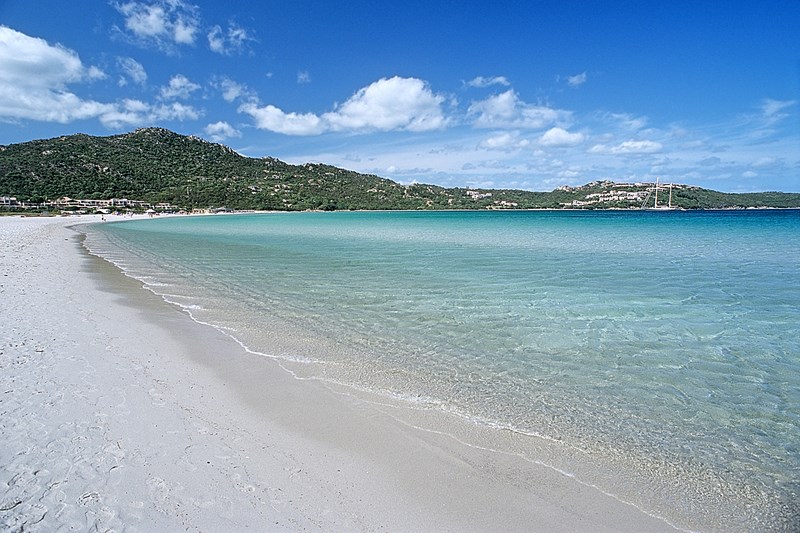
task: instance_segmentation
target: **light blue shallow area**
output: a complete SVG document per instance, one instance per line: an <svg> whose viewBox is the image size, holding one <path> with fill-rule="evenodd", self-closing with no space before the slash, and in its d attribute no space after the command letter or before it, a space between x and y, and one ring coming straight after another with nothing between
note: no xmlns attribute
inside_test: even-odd
<svg viewBox="0 0 800 533"><path fill-rule="evenodd" d="M225 328L252 350L307 362L309 374L433 406L487 424L586 446L590 443L629 448L673 462L692 462L745 481L778 502L796 501L800 468L800 212L771 210L702 212L416 212L300 213L173 218L99 225L92 229L95 248L170 300L180 304L205 321ZM276 353L275 338L289 327L296 335Z"/></svg>

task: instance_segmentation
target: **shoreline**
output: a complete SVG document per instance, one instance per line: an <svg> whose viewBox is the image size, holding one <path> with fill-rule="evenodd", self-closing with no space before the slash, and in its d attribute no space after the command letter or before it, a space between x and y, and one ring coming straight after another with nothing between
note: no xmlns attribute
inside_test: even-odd
<svg viewBox="0 0 800 533"><path fill-rule="evenodd" d="M454 212L603 212L678 212L691 213L706 212L771 211L800 211L800 206L792 207L781 207L758 206L754 207L714 207L684 208L678 207L668 208L613 207L588 209L584 208L527 208L505 209L478 208L470 209L463 208L449 209L344 209L335 211L315 210L234 210L222 212L172 213L158 213L151 217L145 214L119 215L105 215L108 221L121 221L151 218L213 216L259 214L266 214L356 212L362 213L377 212L437 212L441 213ZM65 218L74 219L88 218L95 222L99 221L100 214L86 214L66 215L42 214L38 212L28 213L17 211L0 212L0 218L42 218L61 219ZM86 222L76 222L76 226Z"/></svg>
<svg viewBox="0 0 800 533"><path fill-rule="evenodd" d="M80 524L82 528L181 529L360 530L367 529L420 530L675 531L665 522L548 467L465 444L446 434L411 426L356 395L339 394L323 383L294 379L275 361L248 352L223 333L194 321L106 261L82 251L77 233L67 228L75 219L12 219L0 218L0 232L10 253L2 260L4 296L18 302L2 313L3 410L11 421L0 428L4 438L0 451L6 479L0 479L0 524L10 528L50 530L65 524Z"/></svg>

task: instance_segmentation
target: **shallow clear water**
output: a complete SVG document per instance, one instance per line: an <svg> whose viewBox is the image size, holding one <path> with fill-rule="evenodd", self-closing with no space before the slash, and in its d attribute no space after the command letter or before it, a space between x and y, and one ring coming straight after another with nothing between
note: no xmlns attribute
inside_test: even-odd
<svg viewBox="0 0 800 533"><path fill-rule="evenodd" d="M692 527L692 519L680 515L739 514L726 523L742 529L783 529L796 520L800 463L800 211L648 212L556 212L440 212L298 213L174 218L89 226L86 246L148 284L150 289L187 309L196 319L224 329L252 351L278 357L299 376L321 378L390 396L424 408L454 413L473 422L549 441L573 451L545 461L677 525ZM702 523L725 525L725 516Z"/></svg>

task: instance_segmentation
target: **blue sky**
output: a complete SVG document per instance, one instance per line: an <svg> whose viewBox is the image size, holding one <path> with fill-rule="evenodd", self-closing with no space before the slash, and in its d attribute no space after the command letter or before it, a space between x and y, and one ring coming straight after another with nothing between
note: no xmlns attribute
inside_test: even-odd
<svg viewBox="0 0 800 533"><path fill-rule="evenodd" d="M174 0L0 0L0 145L77 133L108 135L154 125L226 144L245 156L273 156L291 163L321 162L410 183L545 190L602 179L618 181L670 181L735 192L774 190L800 192L800 1L616 1L447 2L436 0L389 3L362 0L266 2Z"/></svg>

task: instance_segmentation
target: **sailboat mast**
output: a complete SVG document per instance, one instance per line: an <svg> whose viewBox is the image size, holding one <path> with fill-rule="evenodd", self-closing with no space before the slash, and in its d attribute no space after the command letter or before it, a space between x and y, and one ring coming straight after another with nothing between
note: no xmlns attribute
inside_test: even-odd
<svg viewBox="0 0 800 533"><path fill-rule="evenodd" d="M657 177L656 185L655 189L655 193L654 208L658 208L658 198L659 182L659 178Z"/></svg>

